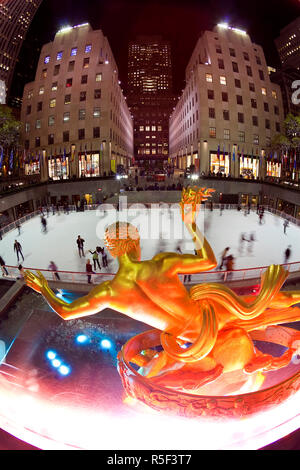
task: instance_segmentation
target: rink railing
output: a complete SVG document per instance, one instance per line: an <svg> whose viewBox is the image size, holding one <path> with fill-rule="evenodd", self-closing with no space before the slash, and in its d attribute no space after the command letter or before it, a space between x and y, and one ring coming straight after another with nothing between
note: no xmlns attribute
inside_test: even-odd
<svg viewBox="0 0 300 470"><path fill-rule="evenodd" d="M207 271L201 273L189 275L179 274L179 278L185 285L212 282L250 281L258 281L269 266L264 266L262 267L258 267L228 271L221 270ZM104 272L97 272L89 274L85 272L61 271L60 270L56 271L60 279L56 277L54 272L50 270L22 266L24 271L28 270L36 274L39 272L49 281L54 281L72 284L87 284L89 275L91 283L95 285L108 280L112 280L116 273ZM6 266L8 274L4 276L2 271L2 278L15 280L23 278L23 275L16 266ZM299 275L300 277L300 262L295 262L291 263L281 264L290 274Z"/></svg>

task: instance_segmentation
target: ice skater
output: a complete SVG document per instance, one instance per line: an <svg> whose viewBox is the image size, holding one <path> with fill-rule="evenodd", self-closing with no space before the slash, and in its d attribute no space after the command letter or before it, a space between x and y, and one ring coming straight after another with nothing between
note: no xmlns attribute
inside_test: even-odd
<svg viewBox="0 0 300 470"><path fill-rule="evenodd" d="M226 259L226 272L224 274L224 280L229 279L229 277L231 277L233 273L232 272L234 269L234 260L235 262L233 255L228 255Z"/></svg>
<svg viewBox="0 0 300 470"><path fill-rule="evenodd" d="M41 218L41 222L44 234L45 233L47 232L47 221L45 217L44 218L44 214Z"/></svg>
<svg viewBox="0 0 300 470"><path fill-rule="evenodd" d="M50 263L48 269L52 271L53 273L53 274L57 280L60 280L60 277L57 271L58 271L58 269L55 263L53 262L55 261L50 261Z"/></svg>
<svg viewBox="0 0 300 470"><path fill-rule="evenodd" d="M255 234L256 233L252 232L249 237L248 242L248 253L251 254L252 254L253 250L253 244L256 240Z"/></svg>
<svg viewBox="0 0 300 470"><path fill-rule="evenodd" d="M286 219L283 224L284 232L284 234L286 234L286 230L289 225L289 221Z"/></svg>
<svg viewBox="0 0 300 470"><path fill-rule="evenodd" d="M16 240L15 239L14 248L15 253L16 251L17 256L17 260L19 263L19 255L21 255L24 262L24 257L22 251L22 247L20 243Z"/></svg>
<svg viewBox="0 0 300 470"><path fill-rule="evenodd" d="M84 254L84 244L85 240L80 237L82 236L78 235L78 237L76 241L77 242L79 255L81 258L81 254L84 258L85 255Z"/></svg>
<svg viewBox="0 0 300 470"><path fill-rule="evenodd" d="M289 245L285 251L284 256L284 264L288 263L288 261L291 255L291 245Z"/></svg>
<svg viewBox="0 0 300 470"><path fill-rule="evenodd" d="M94 274L90 260L88 259L86 263L86 271L87 275L88 283L91 284L91 274Z"/></svg>
<svg viewBox="0 0 300 470"><path fill-rule="evenodd" d="M5 263L5 262L1 256L0 257L0 264L3 275L5 276L9 274L6 268Z"/></svg>
<svg viewBox="0 0 300 470"><path fill-rule="evenodd" d="M92 252L90 249L89 251L93 256L92 255L94 269L96 272L97 264L99 268L99 270L101 270L101 266L99 260L99 255L97 251L97 248L96 250Z"/></svg>
<svg viewBox="0 0 300 470"><path fill-rule="evenodd" d="M240 238L239 253L241 254L243 253L244 243L244 242L248 242L248 238L247 240L245 233L241 233Z"/></svg>
<svg viewBox="0 0 300 470"><path fill-rule="evenodd" d="M21 225L18 219L16 222L16 227L18 230L18 235L22 234L21 233Z"/></svg>

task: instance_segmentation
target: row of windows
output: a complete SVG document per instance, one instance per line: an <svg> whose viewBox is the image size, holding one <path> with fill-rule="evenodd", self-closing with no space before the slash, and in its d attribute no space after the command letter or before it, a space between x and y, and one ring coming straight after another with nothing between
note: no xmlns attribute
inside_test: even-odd
<svg viewBox="0 0 300 470"><path fill-rule="evenodd" d="M239 73L239 67L237 62L232 62L232 68L233 72L238 73ZM225 69L224 60L222 59L218 59L218 67L219 69L223 70ZM252 69L251 66L247 65L246 66L246 72L248 76L252 77L253 75ZM263 82L265 79L263 70L259 69L258 71L259 77Z"/></svg>
<svg viewBox="0 0 300 470"><path fill-rule="evenodd" d="M81 102L86 101L87 93L86 91L81 91L79 95L79 101ZM51 98L49 102L49 107L51 108L55 108L57 103L57 99L55 98ZM101 99L101 89L95 89L94 92L94 99ZM67 94L64 98L64 104L66 105L71 104L71 94ZM43 102L38 102L37 105L37 110L38 112L43 110ZM31 114L32 110L32 105L27 105L26 111L26 115L27 115Z"/></svg>
<svg viewBox="0 0 300 470"><path fill-rule="evenodd" d="M208 111L209 118L215 119L216 117L215 108L209 108ZM244 113L239 113L237 114L239 123L243 123L245 122ZM225 120L229 120L229 111L227 110L223 110L223 119ZM254 126L258 126L258 116L252 116L252 123ZM266 129L270 129L270 121L269 119L265 119L265 127ZM275 122L275 124L276 132L280 132L280 124L279 122Z"/></svg>
<svg viewBox="0 0 300 470"><path fill-rule="evenodd" d="M58 90L58 83L57 81L52 83L51 87L51 91L54 92ZM87 84L88 82L88 75L82 75L81 78L81 84ZM102 80L102 73L96 73L95 77L95 81L97 82L101 82ZM68 87L72 86L73 82L73 78L70 78L66 80L65 86ZM42 96L45 92L45 87L40 85L38 94ZM34 94L33 90L29 90L27 95L27 99L32 99L34 95Z"/></svg>
<svg viewBox="0 0 300 470"><path fill-rule="evenodd" d="M149 126L139 126L139 131L143 132L144 131L149 132L150 130L155 132L156 131L162 131L162 126L158 125L159 126L152 125L151 127Z"/></svg>
<svg viewBox="0 0 300 470"><path fill-rule="evenodd" d="M222 91L221 96L223 102L228 102L229 100L228 94L227 92L223 92ZM215 96L214 90L210 90L206 91L208 92L208 99L213 100L214 100ZM240 105L243 105L243 97L240 95L236 95L236 103ZM257 109L257 100L253 98L250 99L251 106L252 108ZM269 112L269 105L268 101L263 103L264 107L264 111ZM274 105L274 113L279 116L279 107L276 105Z"/></svg>
<svg viewBox="0 0 300 470"><path fill-rule="evenodd" d="M68 131L63 131L62 136L62 141L65 142L69 142L70 140L70 132ZM84 140L85 138L85 130L83 127L82 129L78 129L78 140ZM93 130L93 138L100 138L100 127L94 127ZM48 137L48 145L54 145L55 139L55 135L53 134L49 134ZM35 147L40 147L41 145L41 137L35 137ZM29 148L29 142L27 139L25 142L25 148Z"/></svg>
<svg viewBox="0 0 300 470"><path fill-rule="evenodd" d="M209 137L212 138L217 138L216 128L214 127L210 127L209 130ZM238 136L238 141L241 142L245 142L245 132L243 131L239 131ZM230 130L228 129L224 129L223 135L223 139L226 140L230 140ZM253 134L252 144L259 145L259 135L255 134Z"/></svg>
<svg viewBox="0 0 300 470"><path fill-rule="evenodd" d="M250 58L248 52L243 51L242 53L245 61L250 61ZM236 57L236 52L234 48L229 48L229 53L231 57ZM222 54L222 50L221 45L216 45L216 53L221 54ZM257 65L262 65L262 63L260 57L256 55L255 57Z"/></svg>
<svg viewBox="0 0 300 470"><path fill-rule="evenodd" d="M86 117L86 110L84 109L80 109L78 113L78 119L83 121ZM52 115L48 117L48 126L52 126L55 125L56 120L55 116ZM96 118L100 118L100 114L101 114L100 108L94 108L93 111L93 117ZM70 121L70 112L65 112L63 115L63 121L64 123ZM41 119L37 119L35 125L35 129L40 129L42 126L42 121ZM26 122L28 123L25 123L25 132L28 133L30 132L30 123Z"/></svg>
<svg viewBox="0 0 300 470"><path fill-rule="evenodd" d="M56 61L58 61L62 60L63 55L64 51L58 51L56 55ZM78 51L78 47L75 47L71 48L70 56L76 56ZM92 50L92 46L91 44L87 44L86 46L85 44L85 50L84 48L85 53L90 53ZM44 63L46 64L50 63L51 59L51 57L52 56L48 55L44 57Z"/></svg>

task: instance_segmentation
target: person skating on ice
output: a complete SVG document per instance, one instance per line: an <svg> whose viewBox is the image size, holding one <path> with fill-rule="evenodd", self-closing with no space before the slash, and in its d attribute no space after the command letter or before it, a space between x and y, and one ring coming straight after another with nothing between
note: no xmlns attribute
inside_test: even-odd
<svg viewBox="0 0 300 470"><path fill-rule="evenodd" d="M85 240L80 237L82 236L78 235L76 242L77 242L79 255L80 257L83 256L84 258L84 244Z"/></svg>
<svg viewBox="0 0 300 470"><path fill-rule="evenodd" d="M19 255L21 255L24 262L24 257L22 251L22 247L20 243L16 240L15 239L14 246L14 251L16 252L17 256L17 260L19 263Z"/></svg>
<svg viewBox="0 0 300 470"><path fill-rule="evenodd" d="M89 251L93 256L92 255L94 269L96 272L97 264L99 268L99 270L101 270L101 266L99 260L99 255L97 251L97 249L94 251L89 250Z"/></svg>

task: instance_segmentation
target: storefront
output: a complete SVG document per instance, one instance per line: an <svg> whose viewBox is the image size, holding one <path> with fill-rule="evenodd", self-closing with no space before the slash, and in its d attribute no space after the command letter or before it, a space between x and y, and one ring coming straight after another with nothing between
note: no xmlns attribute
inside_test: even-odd
<svg viewBox="0 0 300 470"><path fill-rule="evenodd" d="M240 177L247 179L257 179L259 175L259 159L255 157L244 156L240 156L239 160L240 170Z"/></svg>
<svg viewBox="0 0 300 470"><path fill-rule="evenodd" d="M100 176L100 157L99 152L97 153L96 153L79 154L79 176L82 177L95 177Z"/></svg>
<svg viewBox="0 0 300 470"><path fill-rule="evenodd" d="M69 158L68 156L64 157L51 157L48 161L48 165L49 177L53 180L69 179Z"/></svg>
<svg viewBox="0 0 300 470"><path fill-rule="evenodd" d="M216 174L220 173L224 175L228 176L230 172L230 159L228 154L226 153L220 153L218 156L218 153L212 153L211 151L210 156L210 172Z"/></svg>
<svg viewBox="0 0 300 470"><path fill-rule="evenodd" d="M277 178L281 177L281 174L282 166L280 162L268 161L267 160L267 165L266 172L267 176L273 177L277 177Z"/></svg>

